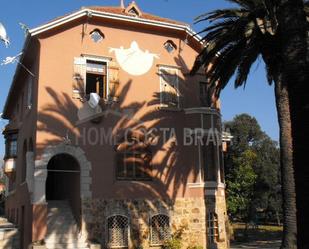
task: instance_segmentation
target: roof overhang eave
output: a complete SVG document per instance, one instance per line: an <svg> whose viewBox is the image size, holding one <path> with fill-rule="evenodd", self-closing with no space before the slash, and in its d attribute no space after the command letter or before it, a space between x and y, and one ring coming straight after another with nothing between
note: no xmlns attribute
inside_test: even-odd
<svg viewBox="0 0 309 249"><path fill-rule="evenodd" d="M14 76L12 82L12 83L9 90L3 110L3 114L2 118L4 119L8 119L9 118L7 113L8 109L9 99L10 99L13 92L13 89L15 85L15 83L22 67L21 65L24 59L26 52L30 43L31 37L30 33L28 33L28 34L25 41L22 51L22 55L21 55L19 60L21 63L17 63L17 64Z"/></svg>
<svg viewBox="0 0 309 249"><path fill-rule="evenodd" d="M185 31L185 32L193 37L199 42L201 41L201 37L194 32L189 25L175 24L161 21L151 20L147 19L128 16L112 13L93 10L85 8L81 10L64 17L60 18L59 19L30 30L29 32L31 36L35 36L52 29L79 18L85 16L92 16L112 19L115 20L125 21L129 22L142 24L170 29L175 30Z"/></svg>

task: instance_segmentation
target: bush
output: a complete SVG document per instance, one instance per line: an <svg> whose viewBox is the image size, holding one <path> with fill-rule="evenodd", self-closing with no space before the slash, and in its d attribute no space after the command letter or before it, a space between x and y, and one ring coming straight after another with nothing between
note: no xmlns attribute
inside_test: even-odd
<svg viewBox="0 0 309 249"><path fill-rule="evenodd" d="M181 238L177 238L173 237L172 238L166 241L165 242L163 246L164 249L181 249L182 245Z"/></svg>
<svg viewBox="0 0 309 249"><path fill-rule="evenodd" d="M190 246L186 249L204 249L203 246L197 245L193 245L195 246Z"/></svg>
<svg viewBox="0 0 309 249"><path fill-rule="evenodd" d="M180 228L176 229L176 230L172 235L170 239L165 241L163 247L165 249L181 249L182 247L182 236L185 230L187 230L187 225L182 225Z"/></svg>

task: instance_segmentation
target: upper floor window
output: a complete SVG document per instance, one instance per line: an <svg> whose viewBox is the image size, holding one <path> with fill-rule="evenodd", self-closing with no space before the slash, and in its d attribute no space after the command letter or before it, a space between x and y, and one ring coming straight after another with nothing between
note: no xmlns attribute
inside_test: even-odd
<svg viewBox="0 0 309 249"><path fill-rule="evenodd" d="M6 153L5 157L8 158L12 158L17 157L17 150L18 134L16 133L5 134L6 144Z"/></svg>
<svg viewBox="0 0 309 249"><path fill-rule="evenodd" d="M160 97L161 101L161 105L165 107L174 107L178 108L179 106L179 86L178 69L170 67L160 67L159 69L160 81L160 88L161 92Z"/></svg>
<svg viewBox="0 0 309 249"><path fill-rule="evenodd" d="M212 142L204 141L208 139L205 138L202 146L201 147L202 161L202 165L203 177L204 181L212 181L217 182L218 161L218 153L217 146Z"/></svg>
<svg viewBox="0 0 309 249"><path fill-rule="evenodd" d="M129 221L127 217L120 215L114 215L116 216L112 216L107 219L107 244L108 248L119 248L128 247L128 245Z"/></svg>
<svg viewBox="0 0 309 249"><path fill-rule="evenodd" d="M27 89L27 108L30 109L32 105L33 93L33 82L34 80L32 76L29 76L28 80Z"/></svg>
<svg viewBox="0 0 309 249"><path fill-rule="evenodd" d="M144 143L133 137L130 137L120 143L117 148L117 155L116 176L117 180L151 180L151 152L148 146Z"/></svg>
<svg viewBox="0 0 309 249"><path fill-rule="evenodd" d="M209 84L206 82L200 82L199 85L200 94L200 98L201 106L206 107L210 107L211 105L210 93L209 88Z"/></svg>
<svg viewBox="0 0 309 249"><path fill-rule="evenodd" d="M27 147L27 140L25 140L23 146L22 157L22 161L21 182L24 182L26 180L27 168L27 158L26 156L28 148Z"/></svg>
<svg viewBox="0 0 309 249"><path fill-rule="evenodd" d="M150 227L151 231L150 235L151 245L162 245L164 242L165 241L170 238L170 221L169 216L160 214L151 217L151 222Z"/></svg>
<svg viewBox="0 0 309 249"><path fill-rule="evenodd" d="M212 244L218 242L219 238L219 229L218 220L218 216L217 214L213 212L209 212L207 216L207 231L209 244Z"/></svg>
<svg viewBox="0 0 309 249"><path fill-rule="evenodd" d="M90 34L91 38L93 41L93 42L98 43L104 40L105 36L104 35L99 29L97 29L93 30Z"/></svg>
<svg viewBox="0 0 309 249"><path fill-rule="evenodd" d="M102 98L106 98L107 96L107 64L104 62L93 61L87 60L86 73L86 95L88 95L91 93L96 93Z"/></svg>
<svg viewBox="0 0 309 249"><path fill-rule="evenodd" d="M169 53L173 53L176 49L177 51L177 47L176 45L173 41L169 40L168 41L164 43L164 47L167 51Z"/></svg>

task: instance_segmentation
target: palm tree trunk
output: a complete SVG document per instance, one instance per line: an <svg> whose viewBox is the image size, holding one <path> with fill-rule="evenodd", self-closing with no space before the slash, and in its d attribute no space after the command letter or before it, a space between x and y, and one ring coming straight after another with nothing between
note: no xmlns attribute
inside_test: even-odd
<svg viewBox="0 0 309 249"><path fill-rule="evenodd" d="M288 90L286 86L282 84L282 79L280 75L275 81L275 92L279 126L280 128L280 156L282 184L283 204L283 222L284 228L282 244L281 249L297 249L297 238L296 209L296 201L295 186L293 164L293 151L292 132L290 114L289 95Z"/></svg>
<svg viewBox="0 0 309 249"><path fill-rule="evenodd" d="M295 177L297 203L297 224L298 236L297 234L298 249L309 249L309 229L308 231L309 222L309 146L307 145L309 136L309 108L308 104L309 96L309 79L308 75L309 65L307 59L308 50L307 43L307 23L304 11L304 5L303 0L280 0L281 6L278 13L278 20L280 28L281 52L283 60L282 64L283 80L288 87L289 95L292 127L293 147L293 158Z"/></svg>

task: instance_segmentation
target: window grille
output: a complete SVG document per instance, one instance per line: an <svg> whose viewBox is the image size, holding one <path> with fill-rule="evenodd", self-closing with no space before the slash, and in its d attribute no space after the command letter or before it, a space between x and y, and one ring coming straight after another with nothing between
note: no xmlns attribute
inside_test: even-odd
<svg viewBox="0 0 309 249"><path fill-rule="evenodd" d="M216 242L218 242L219 236L218 221L218 217L216 213L210 212L208 215L207 227L208 237L209 243L212 244Z"/></svg>
<svg viewBox="0 0 309 249"><path fill-rule="evenodd" d="M161 245L165 242L164 241L170 238L170 220L168 216L167 215L163 215L159 214L161 215L156 215L151 218L151 243L153 245Z"/></svg>
<svg viewBox="0 0 309 249"><path fill-rule="evenodd" d="M107 221L108 231L108 236L107 241L109 249L110 248L124 248L128 247L128 239L129 225L128 218L124 216L118 215L110 217L109 217Z"/></svg>

